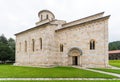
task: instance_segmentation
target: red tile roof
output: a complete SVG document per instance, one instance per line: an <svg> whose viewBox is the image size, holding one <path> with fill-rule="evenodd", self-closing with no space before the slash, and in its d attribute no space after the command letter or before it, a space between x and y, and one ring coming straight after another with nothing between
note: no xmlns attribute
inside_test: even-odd
<svg viewBox="0 0 120 82"><path fill-rule="evenodd" d="M120 50L113 50L108 52L110 53L108 54L113 54L120 53Z"/></svg>

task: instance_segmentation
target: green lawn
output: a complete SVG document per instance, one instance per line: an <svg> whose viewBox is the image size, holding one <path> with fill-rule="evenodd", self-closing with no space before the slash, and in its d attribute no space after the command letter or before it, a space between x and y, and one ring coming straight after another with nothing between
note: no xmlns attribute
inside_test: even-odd
<svg viewBox="0 0 120 82"><path fill-rule="evenodd" d="M54 80L50 80L52 81L0 81L1 82L120 82L120 80L111 80L113 81L109 80L76 80L78 81L75 80L71 81L73 80L68 81L70 80L66 81L67 80L58 80L60 81Z"/></svg>
<svg viewBox="0 0 120 82"><path fill-rule="evenodd" d="M28 78L26 77L33 78L50 78L48 77L52 78L56 78L54 77L58 78L62 77L64 78L68 77L69 78L73 77L71 78L115 78L115 76L108 75L94 72L88 71L81 69L79 69L71 67L62 67L46 68L30 67L15 66L9 65L0 65L0 78L3 77L3 78L8 77L12 78L13 77L20 78L18 77L24 78Z"/></svg>
<svg viewBox="0 0 120 82"><path fill-rule="evenodd" d="M120 67L120 60L109 60L109 64L113 66Z"/></svg>

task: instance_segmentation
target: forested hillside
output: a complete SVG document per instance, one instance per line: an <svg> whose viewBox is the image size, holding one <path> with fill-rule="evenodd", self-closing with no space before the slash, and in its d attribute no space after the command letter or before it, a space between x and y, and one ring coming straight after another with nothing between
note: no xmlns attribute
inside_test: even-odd
<svg viewBox="0 0 120 82"><path fill-rule="evenodd" d="M15 40L12 38L7 39L3 34L0 36L0 63L13 62L14 62L15 58Z"/></svg>
<svg viewBox="0 0 120 82"><path fill-rule="evenodd" d="M120 41L113 41L115 42L110 42L109 45L109 50L120 50Z"/></svg>

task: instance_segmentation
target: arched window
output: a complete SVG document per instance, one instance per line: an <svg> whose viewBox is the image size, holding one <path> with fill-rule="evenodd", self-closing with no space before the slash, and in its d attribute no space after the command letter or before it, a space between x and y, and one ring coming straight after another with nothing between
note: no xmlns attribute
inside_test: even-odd
<svg viewBox="0 0 120 82"><path fill-rule="evenodd" d="M48 13L46 16L46 19L48 19Z"/></svg>
<svg viewBox="0 0 120 82"><path fill-rule="evenodd" d="M94 50L95 48L95 40L90 40L90 50Z"/></svg>
<svg viewBox="0 0 120 82"><path fill-rule="evenodd" d="M41 21L43 19L43 15L41 15Z"/></svg>
<svg viewBox="0 0 120 82"><path fill-rule="evenodd" d="M40 38L40 48L42 51L42 38Z"/></svg>
<svg viewBox="0 0 120 82"><path fill-rule="evenodd" d="M25 41L25 52L27 52L27 41Z"/></svg>
<svg viewBox="0 0 120 82"><path fill-rule="evenodd" d="M32 40L32 50L34 53L35 49L35 42L33 38Z"/></svg>
<svg viewBox="0 0 120 82"><path fill-rule="evenodd" d="M60 44L60 52L63 52L63 44Z"/></svg>
<svg viewBox="0 0 120 82"><path fill-rule="evenodd" d="M19 44L19 51L21 51L21 41Z"/></svg>

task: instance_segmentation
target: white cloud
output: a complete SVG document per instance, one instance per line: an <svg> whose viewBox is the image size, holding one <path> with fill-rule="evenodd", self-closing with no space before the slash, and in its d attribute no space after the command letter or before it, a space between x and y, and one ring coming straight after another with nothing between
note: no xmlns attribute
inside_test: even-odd
<svg viewBox="0 0 120 82"><path fill-rule="evenodd" d="M119 33L120 27L120 19L119 17L120 13L119 8L120 10L120 1L118 0L0 0L0 23L0 31L1 35L3 33L8 37L14 37L14 35L15 33L32 27L35 26L35 22L39 21L38 20L38 18L37 14L40 10L45 9L47 9L51 11L55 14L56 18L59 19L69 21L75 20L81 18L97 13L104 11L105 11L105 15L111 14L110 20L109 23L109 41L111 41L120 40L120 36L119 38L120 32Z"/></svg>

